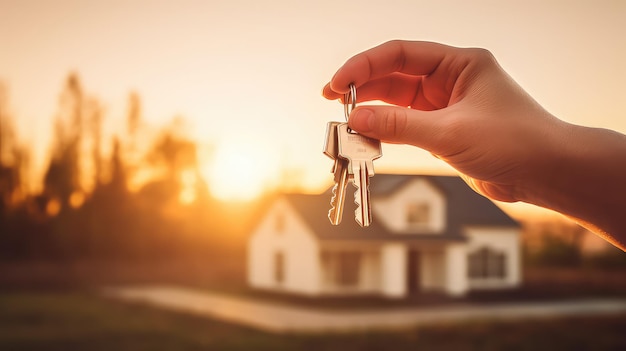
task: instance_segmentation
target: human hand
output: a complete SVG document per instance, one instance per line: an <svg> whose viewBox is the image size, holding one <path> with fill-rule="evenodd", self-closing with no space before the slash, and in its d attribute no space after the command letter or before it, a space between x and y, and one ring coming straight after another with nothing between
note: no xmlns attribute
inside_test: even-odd
<svg viewBox="0 0 626 351"><path fill-rule="evenodd" d="M323 90L324 97L331 99L343 98L352 82L357 88L357 102L380 100L396 106L359 106L352 111L349 120L350 127L361 134L392 143L405 143L423 148L461 172L464 179L476 191L492 199L510 202L524 200L525 187L544 172L550 161L546 154L558 148L567 124L552 116L531 98L499 65L487 50L458 48L427 42L390 41L352 57L336 73Z"/></svg>

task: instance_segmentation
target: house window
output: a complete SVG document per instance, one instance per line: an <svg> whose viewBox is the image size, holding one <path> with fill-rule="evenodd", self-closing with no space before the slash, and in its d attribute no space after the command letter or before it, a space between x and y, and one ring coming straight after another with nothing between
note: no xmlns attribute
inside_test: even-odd
<svg viewBox="0 0 626 351"><path fill-rule="evenodd" d="M284 256L282 252L276 252L274 256L274 279L277 284L283 283L284 279Z"/></svg>
<svg viewBox="0 0 626 351"><path fill-rule="evenodd" d="M408 203L406 209L406 220L407 224L411 226L418 225L424 225L428 223L430 214L430 208L427 203Z"/></svg>
<svg viewBox="0 0 626 351"><path fill-rule="evenodd" d="M503 279L506 275L506 257L505 253L485 247L482 247L468 256L468 276L473 279L485 279L492 278Z"/></svg>
<svg viewBox="0 0 626 351"><path fill-rule="evenodd" d="M359 281L360 253L358 252L339 252L337 257L338 259L338 264L336 278L336 284L343 286L354 286L358 285Z"/></svg>

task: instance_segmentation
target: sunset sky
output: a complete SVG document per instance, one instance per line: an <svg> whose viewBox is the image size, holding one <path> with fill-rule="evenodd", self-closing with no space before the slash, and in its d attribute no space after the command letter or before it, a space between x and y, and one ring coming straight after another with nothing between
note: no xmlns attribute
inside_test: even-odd
<svg viewBox="0 0 626 351"><path fill-rule="evenodd" d="M340 65L354 54L391 39L429 40L462 47L483 47L492 51L503 67L548 110L566 121L592 126L605 127L626 133L626 1L426 1L406 0L368 1L140 1L0 0L0 79L8 85L11 114L18 119L18 131L23 141L33 146L40 161L47 156L59 94L69 71L77 72L88 95L98 98L104 105L107 133L122 132L128 93L137 90L142 100L144 121L156 126L166 124L176 115L184 116L189 133L203 148L216 147L214 155L200 153L203 168L226 188L233 188L233 177L244 183L248 171L271 183L282 166L301 169L302 183L313 190L329 185L331 162L321 152L326 121L344 119L342 105L321 98L321 89ZM450 168L427 153L411 147L383 145L383 157L375 163L377 172L451 172Z"/></svg>

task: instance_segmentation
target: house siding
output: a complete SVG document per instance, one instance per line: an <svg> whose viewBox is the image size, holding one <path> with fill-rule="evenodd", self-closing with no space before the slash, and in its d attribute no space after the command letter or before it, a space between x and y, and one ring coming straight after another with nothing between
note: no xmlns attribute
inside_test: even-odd
<svg viewBox="0 0 626 351"><path fill-rule="evenodd" d="M407 257L408 251L406 245L399 243L385 243L381 249L381 274L382 282L381 291L384 296L392 298L397 298L406 296L407 292L406 285Z"/></svg>
<svg viewBox="0 0 626 351"><path fill-rule="evenodd" d="M363 230L352 223L343 223L339 226L331 226L325 222L329 196L290 194L279 198L269 206L248 241L248 280L250 287L308 295L339 295L378 294L391 298L402 298L421 291L439 291L458 297L473 289L516 287L521 283L521 272L519 240L520 231L514 222L485 199L472 192L458 179L419 177L413 179L403 176L396 181L379 186L379 193L373 192L372 203L376 224ZM494 225L467 225L463 223L490 223ZM275 262L282 262L279 268Z"/></svg>
<svg viewBox="0 0 626 351"><path fill-rule="evenodd" d="M320 264L318 254L318 242L308 228L287 201L279 198L270 208L251 236L248 247L248 282L253 287L263 289L271 289L315 295L320 292ZM283 257L284 271L282 282L276 281L274 259L277 253L281 253ZM281 216L281 230L277 231L275 223L277 216Z"/></svg>
<svg viewBox="0 0 626 351"><path fill-rule="evenodd" d="M440 191L428 181L424 179L416 179L403 186L401 190L396 191L393 195L387 198L376 198L372 203L372 207L376 218L392 232L400 234L421 232L426 233L440 233L445 230L446 216L446 200L444 194ZM420 226L410 225L407 220L407 206L415 203L420 203L427 204L429 209L429 218L426 224Z"/></svg>
<svg viewBox="0 0 626 351"><path fill-rule="evenodd" d="M458 296L464 295L469 289L467 273L467 248L466 244L458 244L450 244L446 247L445 254L445 290L449 295Z"/></svg>

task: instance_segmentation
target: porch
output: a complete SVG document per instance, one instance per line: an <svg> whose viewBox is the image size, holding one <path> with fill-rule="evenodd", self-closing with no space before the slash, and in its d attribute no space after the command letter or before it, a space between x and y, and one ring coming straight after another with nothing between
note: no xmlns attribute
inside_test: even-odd
<svg viewBox="0 0 626 351"><path fill-rule="evenodd" d="M463 245L454 243L442 243L412 244L391 242L358 244L350 243L327 242L320 246L320 293L324 295L345 295L374 294L392 298L402 298L426 292L440 292L452 295L462 295L468 290L467 267L467 257Z"/></svg>

